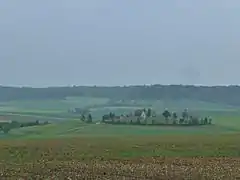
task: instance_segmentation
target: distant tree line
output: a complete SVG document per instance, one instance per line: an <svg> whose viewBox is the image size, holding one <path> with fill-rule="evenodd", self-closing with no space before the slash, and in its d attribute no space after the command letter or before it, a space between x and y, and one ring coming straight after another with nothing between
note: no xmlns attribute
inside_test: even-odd
<svg viewBox="0 0 240 180"><path fill-rule="evenodd" d="M28 122L20 122L14 121L6 123L0 123L0 133L1 131L4 132L6 134L12 129L20 128L25 127L35 126L46 125L50 123L47 121L45 121L41 123L37 120L36 121Z"/></svg>
<svg viewBox="0 0 240 180"><path fill-rule="evenodd" d="M185 109L179 117L176 112L169 112L167 108L163 111L162 115L165 119L165 123L159 122L160 119L151 108L146 109L146 108L142 109L138 109L133 112L135 113L125 114L121 114L120 116L116 116L115 113L111 112L108 114L104 114L102 117L101 123L112 124L122 124L143 125L185 125L189 126L196 125L208 125L212 124L212 119L210 116L206 117L201 117L193 116L189 114L188 109ZM88 122L92 122L92 120Z"/></svg>
<svg viewBox="0 0 240 180"><path fill-rule="evenodd" d="M180 85L152 85L150 86L126 86L122 87L118 86L114 87L98 87L94 86L90 87L84 86L62 87L36 88L22 87L23 88L11 87L0 87L0 101L19 100L26 100L49 99L63 99L69 96L75 96L102 97L114 99L132 99L130 100L139 99L162 99L166 100L170 99L187 99L204 101L208 102L221 103L240 106L240 86L214 86L210 87L204 86Z"/></svg>

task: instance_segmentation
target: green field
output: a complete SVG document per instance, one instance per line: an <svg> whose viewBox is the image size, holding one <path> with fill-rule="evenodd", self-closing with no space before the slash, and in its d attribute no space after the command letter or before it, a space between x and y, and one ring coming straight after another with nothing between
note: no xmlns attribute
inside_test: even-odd
<svg viewBox="0 0 240 180"><path fill-rule="evenodd" d="M26 121L34 121L38 120L43 121L51 121L50 125L39 127L29 127L11 130L9 134L0 136L3 138L36 138L34 137L43 138L63 136L69 137L74 136L108 136L141 135L163 135L170 134L168 135L181 134L213 134L236 133L240 130L239 125L240 110L236 107L232 107L203 102L196 102L188 100L184 100L174 102L154 101L153 100L149 101L125 101L121 102L103 98L71 97L64 100L46 100L24 101L13 101L0 103L0 120L11 120L23 122ZM205 127L170 127L126 126L101 125L97 124L85 124L80 121L80 114L72 114L67 112L69 108L79 107L82 108L88 108L93 115L94 121L99 121L102 115L110 112L111 111L121 114L128 113L139 107L147 107L151 106L155 110L160 113L163 109L163 103L170 105L179 112L184 108L189 106L183 106L183 104L192 106L189 112L195 115L205 116L209 115L213 117L214 125ZM115 104L122 104L123 106L118 106ZM159 118L162 118L160 114L159 116Z"/></svg>
<svg viewBox="0 0 240 180"><path fill-rule="evenodd" d="M118 137L119 136L140 135L140 136L144 135L148 136L149 135L201 135L205 135L210 134L214 135L234 133L238 133L240 130L240 123L238 118L231 117L227 122L224 118L218 118L215 123L215 124L207 126L193 127L175 127L147 126L117 125L95 124L85 124L78 120L72 120L57 122L45 126L37 127L39 126L14 129L8 133L10 134L5 135L6 138L28 138L26 139L33 138L55 138L60 136L63 137L92 136L90 137L109 136L114 136Z"/></svg>
<svg viewBox="0 0 240 180"><path fill-rule="evenodd" d="M71 139L75 140L75 147L76 145L76 139L89 143L80 145L84 145L78 150L84 150L86 155L91 157L96 155L95 150L92 153L92 147L87 145L100 146L96 148L102 153L105 149L113 148L112 152L116 158L121 158L127 156L138 157L139 155L150 156L217 156L221 155L226 156L240 156L240 148L239 144L240 130L240 123L237 118L232 118L227 121L221 119L213 125L197 127L168 127L146 126L116 125L94 124L85 124L77 120L73 120L50 124L45 126L25 127L27 128L14 129L7 134L1 136L2 140L2 143L7 143L9 146L18 147L18 141L22 147L22 145L27 146L27 142L39 142L56 141L71 142ZM124 151L121 146L127 147ZM167 147L169 146L173 146L175 148ZM136 146L140 146L137 148L133 148ZM108 157L105 154L104 157ZM6 154L3 155L7 157Z"/></svg>
<svg viewBox="0 0 240 180"><path fill-rule="evenodd" d="M225 116L227 113L231 115L234 114L240 115L240 109L237 107L233 107L228 105L211 103L207 102L200 101L186 100L186 99L175 101L170 100L166 101L160 100L136 100L132 101L128 100L122 101L112 100L105 98L78 97L77 97L69 97L64 100L22 100L16 101L0 102L0 121L2 116L11 116L10 118L15 120L19 118L23 120L40 118L51 120L66 120L79 118L80 117L75 115L67 113L68 109L75 108L79 108L88 109L92 114L95 119L100 119L102 115L110 112L111 111L117 114L124 114L134 110L138 108L148 107L152 107L157 113L161 114L164 108L169 108L169 110L174 111L181 112L185 108L187 108L194 113L208 114L215 115L222 114Z"/></svg>
<svg viewBox="0 0 240 180"><path fill-rule="evenodd" d="M209 166L203 159L208 158L216 163L225 162L227 158L235 158L234 162L231 161L227 162L227 166L240 167L235 163L240 155L240 146L239 142L240 134L240 112L237 107L232 108L223 106L204 103L196 103L190 111L195 114L205 116L209 115L213 117L213 124L206 126L185 127L161 126L114 125L100 124L86 124L80 121L79 115L71 114L67 112L68 108L81 107L85 107L90 108L96 123L104 113L111 111L119 113L128 112L144 105L143 100L133 104L124 102L123 106L110 105L111 101L107 99L99 98L67 98L66 100L28 101L6 102L0 104L0 120L5 120L7 119L22 122L40 120L49 120L51 124L41 126L37 126L18 128L10 130L8 134L0 134L0 165L4 173L14 172L20 176L25 177L31 175L34 179L40 171L41 177L50 178L49 171L61 172L53 168L57 166L68 173L68 176L74 177L73 168L75 173L88 173L94 173L88 168L89 162L94 163L97 172L114 173L108 176L113 177L116 167L119 163L123 165L117 169L124 175L118 177L128 177L130 171L122 169L133 167L135 174L139 175L139 178L144 176L138 174L142 168L137 166L144 162L152 167L153 171L149 177L153 177L158 174L161 177L166 177L155 172L156 168L163 169L156 162L166 164L167 167L175 163L176 168L187 167L195 172L192 168L193 165L203 169ZM158 108L159 101L151 102L147 101L145 104L147 108L152 103L152 107L161 113L163 105ZM183 102L171 102L173 107L178 111L182 110ZM202 171L198 173L199 177L203 177ZM181 158L189 158L182 162ZM78 165L78 171L74 168ZM216 157L221 159L210 159ZM212 179L211 173L208 177ZM186 177L183 174L179 177ZM222 169L223 173L227 169ZM67 167L66 164L72 164ZM178 172L184 172L183 169ZM238 170L234 169L232 173ZM192 161L195 157L197 160ZM0 176L4 178L8 176ZM176 160L170 160L172 158Z"/></svg>

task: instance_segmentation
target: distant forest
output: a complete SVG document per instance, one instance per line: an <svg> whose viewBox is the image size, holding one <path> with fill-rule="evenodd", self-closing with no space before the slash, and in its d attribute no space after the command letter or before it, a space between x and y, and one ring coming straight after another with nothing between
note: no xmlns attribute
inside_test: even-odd
<svg viewBox="0 0 240 180"><path fill-rule="evenodd" d="M210 87L206 86L176 85L157 85L145 86L126 86L122 87L118 86L112 87L98 87L94 86L90 87L84 86L62 87L37 88L21 87L6 87L0 86L0 101L21 100L53 99L63 99L70 96L102 97L114 99L124 99L128 100L141 99L160 99L167 100L188 99L202 101L218 103L222 103L232 105L240 105L240 86L214 86Z"/></svg>

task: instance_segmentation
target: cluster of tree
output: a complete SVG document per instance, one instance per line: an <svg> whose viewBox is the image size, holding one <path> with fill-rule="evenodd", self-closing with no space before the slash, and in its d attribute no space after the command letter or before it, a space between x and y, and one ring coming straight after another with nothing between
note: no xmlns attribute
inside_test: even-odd
<svg viewBox="0 0 240 180"><path fill-rule="evenodd" d="M120 122L120 120L121 116L114 115L116 114L111 112L108 114L106 114L102 116L102 122L104 122L104 123L109 121L113 122L112 123L116 121L116 122Z"/></svg>
<svg viewBox="0 0 240 180"><path fill-rule="evenodd" d="M87 117L87 119L85 114L82 114L81 119L81 121L88 123L92 123L92 119L93 121L91 113L88 113Z"/></svg>
<svg viewBox="0 0 240 180"><path fill-rule="evenodd" d="M145 113L147 118L148 117L156 116L155 112L153 112L151 108L145 109L147 108L142 108L144 109L138 109L134 111L134 116L138 116L137 117L141 116L144 111L144 115Z"/></svg>
<svg viewBox="0 0 240 180"><path fill-rule="evenodd" d="M134 117L132 116L138 117L142 116L143 111L144 112L146 116L146 118L153 116L151 115L153 114L151 109L150 108L146 109L145 108L143 109L138 109L134 111L134 113L127 114L125 115L121 114L120 116L115 115L115 113L111 112L108 114L103 115L102 118L102 122L111 121L113 124L113 122L117 122L120 123L121 121L121 119L129 118ZM138 118L139 123L140 122L140 118Z"/></svg>
<svg viewBox="0 0 240 180"><path fill-rule="evenodd" d="M133 114L132 113L125 115L116 116L115 114L111 112L102 116L102 122L104 123L117 124L141 124L145 125L148 124L149 126L149 121L151 121L151 125L157 125L155 124L164 125L172 124L174 125L178 124L183 125L204 125L213 123L211 117L200 118L189 115L188 110L186 109L182 112L181 116L178 117L177 113L175 112L169 112L166 108L162 114L165 120L165 123L157 123L160 119L150 108L146 109L145 108L143 109L139 109L135 110Z"/></svg>
<svg viewBox="0 0 240 180"><path fill-rule="evenodd" d="M186 125L200 125L211 124L211 118L200 119L196 117L190 116L188 114L187 109L183 112L181 117L179 119L176 112L170 113L166 108L165 111L161 114L163 115L165 119L165 123L163 123L159 122L160 118L149 108L147 109L143 108L145 109L139 109L135 110L133 114L132 113L124 115L117 116L113 113L111 112L102 116L102 122L104 123L117 124L131 124L146 125L146 124L150 125L148 121L151 121L151 125L165 125L172 124L177 125L175 124ZM170 120L172 120L172 123L169 123Z"/></svg>
<svg viewBox="0 0 240 180"><path fill-rule="evenodd" d="M203 86L179 85L152 85L150 86L126 86L122 87L118 86L114 87L98 87L94 86L90 87L85 86L63 87L36 88L32 88L24 87L20 88L14 87L0 87L0 101L16 100L27 99L63 99L69 96L79 96L100 97L104 97L114 99L173 99L186 99L199 100L209 102L222 103L240 106L240 96L238 96L240 92L240 86L215 86L211 87Z"/></svg>
<svg viewBox="0 0 240 180"><path fill-rule="evenodd" d="M179 118L176 112L174 112L170 113L166 108L165 110L162 114L165 119L166 124L169 124L169 120L172 120L172 124L180 124L197 125L203 125L210 124L212 123L212 119L211 117L207 117L201 118L195 117L191 115L190 116L187 109L186 109L183 111L180 117Z"/></svg>
<svg viewBox="0 0 240 180"><path fill-rule="evenodd" d="M0 131L2 131L6 134L12 129L26 127L33 126L46 125L50 123L47 121L43 121L45 122L41 123L37 120L34 122L21 122L13 121L8 123L4 123L0 124Z"/></svg>

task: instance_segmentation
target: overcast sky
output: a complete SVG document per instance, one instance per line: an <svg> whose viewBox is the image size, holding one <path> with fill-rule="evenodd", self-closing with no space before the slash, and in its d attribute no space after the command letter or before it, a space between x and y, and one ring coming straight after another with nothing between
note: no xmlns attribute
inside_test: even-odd
<svg viewBox="0 0 240 180"><path fill-rule="evenodd" d="M20 85L41 87L43 86L80 85L107 85L152 84L201 84L205 85L240 84L240 0L234 0L101 0L0 0L0 85Z"/></svg>

